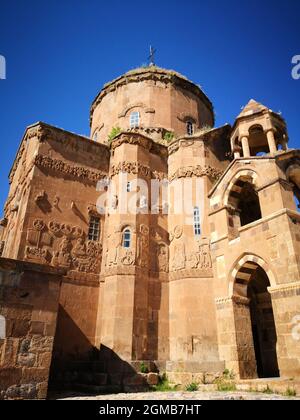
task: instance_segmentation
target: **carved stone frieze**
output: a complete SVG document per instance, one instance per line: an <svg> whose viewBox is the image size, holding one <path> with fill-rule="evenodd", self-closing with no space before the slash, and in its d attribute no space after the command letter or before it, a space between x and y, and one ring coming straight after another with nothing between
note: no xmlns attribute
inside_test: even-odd
<svg viewBox="0 0 300 420"><path fill-rule="evenodd" d="M112 177L119 174L120 172L124 172L130 174L137 175L145 177L149 177L151 175L151 171L149 167L143 165L138 162L121 162L117 165L112 165L110 172L110 177Z"/></svg>
<svg viewBox="0 0 300 420"><path fill-rule="evenodd" d="M174 173L169 176L169 181L171 182L178 179L182 178L186 178L197 177L207 176L213 180L217 180L222 176L223 172L217 169L210 166L207 166L203 167L199 165L195 166L185 167L180 168L174 172Z"/></svg>
<svg viewBox="0 0 300 420"><path fill-rule="evenodd" d="M25 260L30 260L30 261L38 263L45 264L49 263L49 253L47 249L40 248L27 246L25 250Z"/></svg>
<svg viewBox="0 0 300 420"><path fill-rule="evenodd" d="M71 165L61 160L52 158L48 156L37 154L34 159L34 164L39 167L63 174L67 176L71 176L77 178L90 181L91 182L96 182L106 177L107 175L105 172L99 171L96 172L84 167Z"/></svg>
<svg viewBox="0 0 300 420"><path fill-rule="evenodd" d="M146 150L150 150L152 141L151 139L138 133L121 133L121 134L117 136L115 140L112 141L111 146L112 151L119 147L124 143L134 145L140 146L146 149Z"/></svg>
<svg viewBox="0 0 300 420"><path fill-rule="evenodd" d="M209 245L208 243L202 243L198 244L198 250L195 251L190 254L188 259L189 267L192 269L199 269L197 268L206 269L211 269L212 267L212 262Z"/></svg>
<svg viewBox="0 0 300 420"><path fill-rule="evenodd" d="M84 230L79 226L72 226L66 223L60 223L54 220L49 221L47 225L42 219L35 219L32 224L32 228L28 229L27 234L27 244L25 252L25 259L31 261L50 264L56 267L61 267L78 272L96 274L100 272L100 268L102 253L102 247L100 243L92 241L86 240Z"/></svg>
<svg viewBox="0 0 300 420"><path fill-rule="evenodd" d="M167 174L157 171L151 171L150 167L140 164L142 163L136 162L130 162L126 161L128 162L120 162L120 163L116 165L112 165L110 172L110 177L117 175L122 172L147 178L151 177L151 178L160 180L167 179Z"/></svg>

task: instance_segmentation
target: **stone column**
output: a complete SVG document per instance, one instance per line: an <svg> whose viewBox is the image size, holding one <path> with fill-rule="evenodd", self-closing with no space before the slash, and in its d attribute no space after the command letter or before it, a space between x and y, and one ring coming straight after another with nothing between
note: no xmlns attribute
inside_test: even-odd
<svg viewBox="0 0 300 420"><path fill-rule="evenodd" d="M281 144L282 144L282 148L284 151L288 151L288 145L286 136L284 136L284 137Z"/></svg>
<svg viewBox="0 0 300 420"><path fill-rule="evenodd" d="M246 157L250 157L251 153L250 155L249 138L248 136L242 136L241 140L243 152L243 156Z"/></svg>
<svg viewBox="0 0 300 420"><path fill-rule="evenodd" d="M269 148L271 154L275 154L277 152L277 148L275 140L274 133L273 129L271 129L266 132Z"/></svg>
<svg viewBox="0 0 300 420"><path fill-rule="evenodd" d="M241 157L240 151L240 147L239 147L236 145L233 149L234 154L234 158L236 159Z"/></svg>

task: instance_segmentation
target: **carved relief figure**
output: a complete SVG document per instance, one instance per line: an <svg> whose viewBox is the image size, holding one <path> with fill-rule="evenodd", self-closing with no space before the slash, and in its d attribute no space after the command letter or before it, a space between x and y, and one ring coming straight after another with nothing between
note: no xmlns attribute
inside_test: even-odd
<svg viewBox="0 0 300 420"><path fill-rule="evenodd" d="M149 266L149 228L145 225L141 225L140 228L140 234L138 240L138 262L141 267L145 268Z"/></svg>
<svg viewBox="0 0 300 420"><path fill-rule="evenodd" d="M46 226L44 222L39 219L33 220L33 228L28 230L27 235L27 243L31 245L26 247L25 252L25 259L39 263L47 263L48 252L46 249L42 249L42 245L47 238L44 237L44 240L42 240L43 236L43 232Z"/></svg>
<svg viewBox="0 0 300 420"><path fill-rule="evenodd" d="M172 263L171 265L173 270L176 270L174 271L185 269L186 265L186 261L185 244L182 242L176 242L174 246L173 253Z"/></svg>
<svg viewBox="0 0 300 420"><path fill-rule="evenodd" d="M208 244L202 244L200 248L200 260L201 268L212 268L212 263L209 246Z"/></svg>
<svg viewBox="0 0 300 420"><path fill-rule="evenodd" d="M133 251L129 250L126 250L125 253L126 254L121 257L121 263L126 266L129 266L134 265L135 260Z"/></svg>
<svg viewBox="0 0 300 420"><path fill-rule="evenodd" d="M72 254L75 257L84 257L86 254L86 247L84 239L81 236L77 241L73 249Z"/></svg>
<svg viewBox="0 0 300 420"><path fill-rule="evenodd" d="M112 238L112 235L108 235L107 245L106 256L106 261L105 263L106 267L111 267L117 265L118 260L118 256L121 243L121 239L117 240L116 241L116 236L115 234Z"/></svg>
<svg viewBox="0 0 300 420"><path fill-rule="evenodd" d="M198 246L198 250L190 254L189 259L190 268L195 269L201 268L202 269L208 269L212 268L212 262L210 252L209 244L201 243L203 244L199 243L196 245Z"/></svg>
<svg viewBox="0 0 300 420"><path fill-rule="evenodd" d="M68 238L64 237L61 242L59 247L59 251L55 252L54 256L52 260L52 265L55 266L62 266L66 268L70 268L72 262L71 253L72 248L72 244Z"/></svg>
<svg viewBox="0 0 300 420"><path fill-rule="evenodd" d="M158 244L157 249L157 267L159 272L168 272L169 270L169 258L168 247L164 244Z"/></svg>

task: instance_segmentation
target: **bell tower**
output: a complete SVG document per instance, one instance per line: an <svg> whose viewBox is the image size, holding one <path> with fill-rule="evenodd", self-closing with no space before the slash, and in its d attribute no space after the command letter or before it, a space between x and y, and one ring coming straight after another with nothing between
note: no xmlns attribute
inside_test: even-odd
<svg viewBox="0 0 300 420"><path fill-rule="evenodd" d="M280 149L286 151L287 149L288 138L286 125L284 120L279 114L274 112L265 106L252 99L249 102L238 116L234 125L231 137L231 147L235 158L255 156L265 154L274 155L280 151Z"/></svg>

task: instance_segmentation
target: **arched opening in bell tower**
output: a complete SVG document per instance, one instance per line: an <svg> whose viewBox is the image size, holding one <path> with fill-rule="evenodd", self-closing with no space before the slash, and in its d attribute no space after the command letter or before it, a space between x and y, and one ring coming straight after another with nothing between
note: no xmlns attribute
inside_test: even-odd
<svg viewBox="0 0 300 420"><path fill-rule="evenodd" d="M230 236L236 237L239 233L239 228L247 225L261 219L262 215L259 197L252 179L250 176L242 176L236 180L230 191L228 198L228 223L230 234Z"/></svg>

